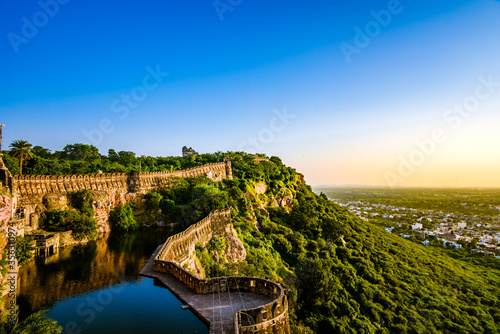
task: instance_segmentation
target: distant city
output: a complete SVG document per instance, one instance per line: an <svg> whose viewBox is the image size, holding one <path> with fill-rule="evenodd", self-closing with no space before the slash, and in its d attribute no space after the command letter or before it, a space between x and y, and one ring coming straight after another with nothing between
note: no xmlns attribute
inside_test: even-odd
<svg viewBox="0 0 500 334"><path fill-rule="evenodd" d="M372 222L384 227L387 232L398 234L402 237L419 241L426 246L433 244L456 249L465 247L472 254L481 254L500 258L500 203L492 204L490 202L498 197L494 190L481 193L481 190L424 190L399 190L367 189L331 188L323 191L339 205L347 208L363 220ZM425 209L421 208L426 202L429 207ZM453 212L453 206L460 208ZM439 205L443 205L442 209L438 209ZM421 192L417 198L416 192ZM398 205L392 202L402 202ZM352 200L357 196L359 200Z"/></svg>

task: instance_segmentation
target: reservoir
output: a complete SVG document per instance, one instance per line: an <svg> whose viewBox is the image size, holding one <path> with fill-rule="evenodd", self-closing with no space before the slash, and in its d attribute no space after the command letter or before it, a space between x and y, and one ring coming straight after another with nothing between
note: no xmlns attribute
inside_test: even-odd
<svg viewBox="0 0 500 334"><path fill-rule="evenodd" d="M20 320L41 309L50 310L48 315L62 325L64 334L95 333L177 333L208 333L207 326L190 311L181 309L182 303L166 288L152 279L138 276L141 269L159 244L163 243L169 235L178 232L165 229L149 229L122 234L109 234L98 240L79 245L70 246L60 249L59 253L46 257L39 257L19 269L19 288L18 304L20 308Z"/></svg>

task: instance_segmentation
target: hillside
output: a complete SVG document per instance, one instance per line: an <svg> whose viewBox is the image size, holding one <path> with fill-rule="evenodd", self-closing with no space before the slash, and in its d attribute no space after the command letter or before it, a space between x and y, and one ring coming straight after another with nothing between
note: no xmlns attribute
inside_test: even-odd
<svg viewBox="0 0 500 334"><path fill-rule="evenodd" d="M91 160L85 154L94 150L68 145L67 152L36 156L25 170L33 173L42 165L45 175L66 172L61 166L72 172L148 170L172 170L231 159L234 177L217 183L205 177L179 179L168 188L151 192L144 197L144 202L137 201L127 204L139 222L157 221L195 223L215 209L231 208L233 225L246 250L246 260L232 263L219 255L226 246L223 242L214 241L209 247L198 247L197 254L205 276L240 275L261 277L284 283L289 289L293 333L499 333L500 314L498 297L500 293L500 266L497 260L473 258L459 252L452 253L442 248L424 247L388 233L379 227L359 219L343 208L328 200L324 194L316 195L306 183L302 175L276 157L267 158L232 152L173 158L135 158L135 154L110 154L106 157L95 153Z"/></svg>
<svg viewBox="0 0 500 334"><path fill-rule="evenodd" d="M202 179L184 181L191 185L161 192L160 204L167 199L172 212L177 212L178 218L189 216L193 220L210 210L230 206L232 211L232 221L247 251L246 261L239 263L226 263L218 258L215 248L198 250L207 275L249 275L267 278L285 283L290 289L290 297L294 311L292 321L296 332L343 333L498 333L500 316L498 300L500 289L500 272L498 262L486 259L472 259L464 254L451 253L439 248L427 248L390 234L379 227L360 220L322 195L316 195L303 181L303 176L285 165L276 157L260 161L237 154L227 154L232 160L234 179L216 183Z"/></svg>

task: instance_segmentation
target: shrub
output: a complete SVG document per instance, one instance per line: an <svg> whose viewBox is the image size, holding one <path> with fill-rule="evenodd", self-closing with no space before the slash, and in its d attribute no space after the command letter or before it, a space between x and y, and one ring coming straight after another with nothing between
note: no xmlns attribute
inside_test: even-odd
<svg viewBox="0 0 500 334"><path fill-rule="evenodd" d="M85 189L77 192L73 195L71 199L72 205L73 207L89 217L94 217L95 213L95 211L93 208L93 198L92 193L88 190Z"/></svg>
<svg viewBox="0 0 500 334"><path fill-rule="evenodd" d="M32 252L35 248L33 247L32 240L31 238L16 237L16 257L20 266L27 264L32 258L33 257L33 253Z"/></svg>
<svg viewBox="0 0 500 334"><path fill-rule="evenodd" d="M117 207L110 212L109 220L112 224L112 228L118 230L124 231L135 230L139 227L134 216L133 211L130 205L123 205Z"/></svg>
<svg viewBox="0 0 500 334"><path fill-rule="evenodd" d="M86 237L90 240L94 239L97 235L97 223L95 219L77 211L73 210L53 210L46 213L46 229L49 231L65 231L70 230L72 231L72 235L76 240L80 240Z"/></svg>
<svg viewBox="0 0 500 334"><path fill-rule="evenodd" d="M160 208L160 203L162 202L163 196L159 193L154 191L145 195L144 200L145 198L145 205L147 209L152 211L155 212L159 210Z"/></svg>

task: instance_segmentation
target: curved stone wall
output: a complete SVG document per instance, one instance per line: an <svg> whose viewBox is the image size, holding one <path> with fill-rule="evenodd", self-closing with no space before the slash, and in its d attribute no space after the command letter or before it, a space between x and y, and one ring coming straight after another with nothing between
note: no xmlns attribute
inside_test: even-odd
<svg viewBox="0 0 500 334"><path fill-rule="evenodd" d="M205 218L182 232L168 238L155 258L153 266L155 271L171 274L197 294L208 294L231 291L242 291L256 293L272 297L274 300L270 303L256 308L237 311L234 315L234 323L235 333L241 334L259 333L257 334L280 333L290 334L288 303L285 291L280 284L264 279L248 277L227 277L208 279L200 279L190 274L181 267L183 262L190 257L197 243L206 243L215 235L219 236L231 231L230 210L215 210Z"/></svg>
<svg viewBox="0 0 500 334"><path fill-rule="evenodd" d="M138 181L140 185L140 192L147 192L162 187L169 186L172 181L172 177L191 178L198 177L204 175L217 182L227 178L232 178L232 173L229 177L228 169L231 170L230 162L224 162L220 163L214 163L178 171L166 172L150 172L138 173Z"/></svg>

